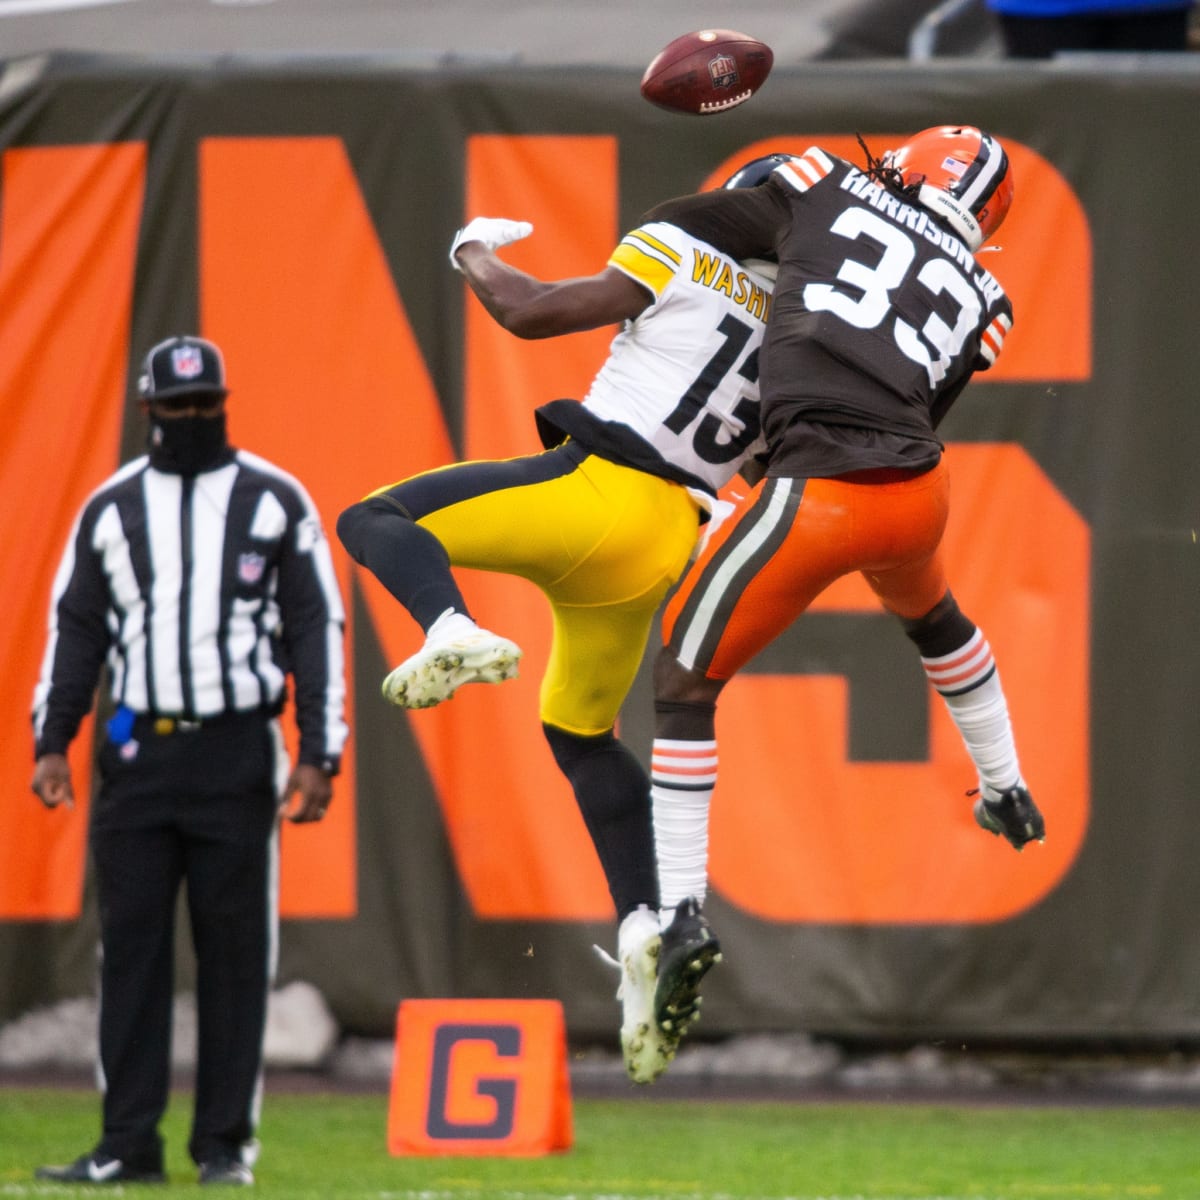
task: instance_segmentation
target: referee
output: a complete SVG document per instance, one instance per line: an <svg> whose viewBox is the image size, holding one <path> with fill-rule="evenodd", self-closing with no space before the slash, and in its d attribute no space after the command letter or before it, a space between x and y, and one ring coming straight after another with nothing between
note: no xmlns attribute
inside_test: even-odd
<svg viewBox="0 0 1200 1200"><path fill-rule="evenodd" d="M102 953L99 1032L104 1132L95 1148L66 1166L38 1168L38 1178L97 1185L165 1179L159 1124L168 1102L176 903L185 880L197 971L198 1040L193 1121L189 1148L202 1184L252 1184L267 996L276 958L278 816L309 823L324 817L344 743L343 608L319 516L303 486L285 471L227 443L224 360L213 343L185 335L156 344L146 358L138 388L149 423L148 453L122 467L90 496L79 513L53 585L45 655L33 702L36 766L31 787L47 807L72 806L74 797L66 752L93 700L102 668L107 662L113 710L99 754L99 784L89 831L98 897ZM300 753L290 776L278 721L293 676Z"/></svg>

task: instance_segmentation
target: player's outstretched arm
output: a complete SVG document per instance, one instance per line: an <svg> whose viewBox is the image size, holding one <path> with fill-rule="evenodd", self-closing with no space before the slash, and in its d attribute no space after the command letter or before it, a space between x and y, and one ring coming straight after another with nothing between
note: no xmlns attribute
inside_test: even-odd
<svg viewBox="0 0 1200 1200"><path fill-rule="evenodd" d="M543 281L504 262L495 254L495 247L527 235L528 223L478 219L460 231L451 247L451 261L462 274L481 303L497 323L516 336L528 339L539 339L615 324L638 316L654 298L644 287L611 266L594 275L558 281Z"/></svg>

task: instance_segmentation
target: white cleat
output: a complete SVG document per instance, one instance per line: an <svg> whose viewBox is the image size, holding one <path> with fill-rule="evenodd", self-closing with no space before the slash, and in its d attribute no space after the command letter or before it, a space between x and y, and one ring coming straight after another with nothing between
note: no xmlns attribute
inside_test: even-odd
<svg viewBox="0 0 1200 1200"><path fill-rule="evenodd" d="M514 642L472 625L464 630L439 632L438 622L431 628L422 648L392 671L383 682L381 691L385 699L396 706L407 709L429 708L451 698L458 688L468 683L499 683L517 676L522 651Z"/></svg>
<svg viewBox="0 0 1200 1200"><path fill-rule="evenodd" d="M618 951L621 981L616 994L622 1005L621 1045L627 1074L636 1084L652 1083L666 1070L675 1055L679 1039L670 1037L661 1030L655 1018L655 995L661 939L657 914L642 908L625 917L619 932Z"/></svg>

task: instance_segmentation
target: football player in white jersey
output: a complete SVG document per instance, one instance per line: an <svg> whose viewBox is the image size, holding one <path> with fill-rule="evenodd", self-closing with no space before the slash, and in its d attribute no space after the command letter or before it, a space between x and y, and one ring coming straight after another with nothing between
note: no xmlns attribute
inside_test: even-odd
<svg viewBox="0 0 1200 1200"><path fill-rule="evenodd" d="M764 448L759 422L758 355L771 300L774 264L737 262L671 224L655 222L627 233L598 274L546 282L510 267L494 251L533 232L528 222L476 217L455 236L449 258L494 319L517 337L544 338L621 322L610 352L583 401L555 400L535 410L544 451L513 459L459 463L379 488L341 514L337 532L351 556L370 570L426 631L425 645L384 679L383 695L400 708L426 708L448 699L466 682L501 682L516 674L521 651L514 643L476 625L454 580L452 565L526 577L548 596L554 624L550 657L540 690L540 720L556 761L570 783L599 857L617 911L623 1053L632 1080L650 1083L668 1066L679 1040L660 1030L654 1018L659 898L647 772L614 735L615 722L642 660L654 615L691 557L722 486L740 471L756 479L757 456Z"/></svg>

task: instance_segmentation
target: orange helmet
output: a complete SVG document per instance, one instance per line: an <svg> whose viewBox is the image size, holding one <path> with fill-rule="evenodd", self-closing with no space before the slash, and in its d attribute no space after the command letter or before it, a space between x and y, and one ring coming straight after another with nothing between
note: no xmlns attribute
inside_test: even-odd
<svg viewBox="0 0 1200 1200"><path fill-rule="evenodd" d="M973 126L940 126L921 131L897 149L883 154L882 166L897 173L905 189L913 189L917 202L948 222L974 252L1002 225L1011 204L1014 185L1009 159L998 139Z"/></svg>

